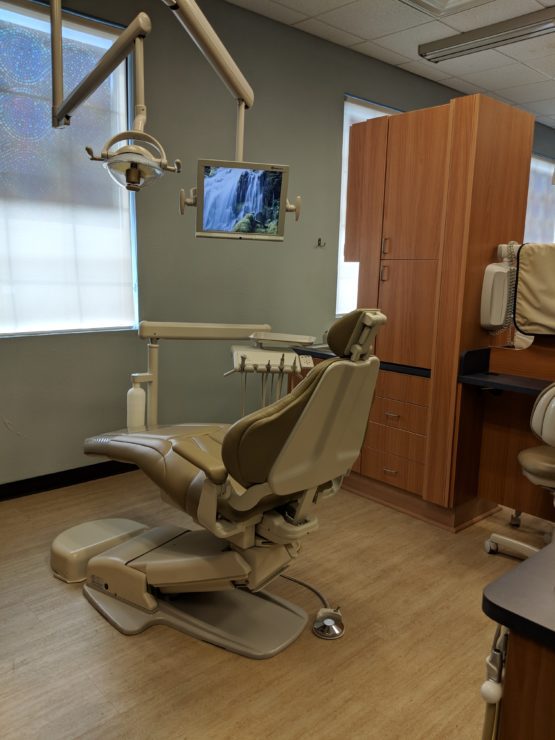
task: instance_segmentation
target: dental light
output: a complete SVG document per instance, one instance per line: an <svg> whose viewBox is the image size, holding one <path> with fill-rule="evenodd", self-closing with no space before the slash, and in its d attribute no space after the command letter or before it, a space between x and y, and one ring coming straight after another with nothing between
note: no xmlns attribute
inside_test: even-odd
<svg viewBox="0 0 555 740"><path fill-rule="evenodd" d="M116 135L109 140L98 157L94 155L93 150L89 147L85 148L91 160L103 162L111 178L119 185L131 191L138 191L143 187L163 175L164 171L175 172L180 172L181 168L180 160L176 160L172 166L168 164L166 155L162 146L154 137L140 130L134 129ZM113 148L116 143L127 140L132 140L136 142L141 142L147 145L129 144L117 148Z"/></svg>
<svg viewBox="0 0 555 740"><path fill-rule="evenodd" d="M60 128L69 125L72 113L83 101L91 95L129 54L133 51L135 114L132 128L116 135L106 142L99 157L95 155L91 147L85 147L91 161L101 161L111 177L118 185L136 192L149 183L163 175L164 171L180 172L182 163L178 160L169 166L165 152L159 141L144 131L147 115L144 92L144 39L151 29L150 18L144 13L139 13L100 60L96 66L74 89L67 97L63 99L63 72L61 10L61 0L51 0L52 87L53 94L52 122L54 127ZM113 148L121 142L129 142L121 147Z"/></svg>

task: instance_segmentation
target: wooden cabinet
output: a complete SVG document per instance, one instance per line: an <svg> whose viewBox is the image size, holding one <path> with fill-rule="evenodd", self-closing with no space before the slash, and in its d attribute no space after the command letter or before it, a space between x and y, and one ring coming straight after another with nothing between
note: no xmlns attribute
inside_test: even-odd
<svg viewBox="0 0 555 740"><path fill-rule="evenodd" d="M523 238L534 120L532 115L481 95L457 97L447 105L372 120L353 125L346 221L346 259L359 262L358 306L380 308L389 320L376 339L376 353L388 370L380 375L360 462L360 472L352 489L388 504L388 490L394 506L456 529L488 509L479 502L471 471L470 453L477 445L459 444L459 420L474 418L467 408L462 415L457 380L460 353L490 345L490 336L480 328L480 290L484 268L494 257L497 244Z"/></svg>
<svg viewBox="0 0 555 740"><path fill-rule="evenodd" d="M388 325L381 331L377 341L377 352L383 361L428 368L431 364L432 334L430 330L436 310L438 259L441 241L448 158L449 105L376 119L352 127L349 166L354 166L354 175L349 169L345 255L348 260L360 262L359 279L359 306L379 307L388 317Z"/></svg>

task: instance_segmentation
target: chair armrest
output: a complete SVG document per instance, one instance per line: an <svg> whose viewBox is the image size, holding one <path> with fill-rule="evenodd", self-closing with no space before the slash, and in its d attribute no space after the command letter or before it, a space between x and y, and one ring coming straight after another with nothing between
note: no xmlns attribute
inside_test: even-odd
<svg viewBox="0 0 555 740"><path fill-rule="evenodd" d="M172 443L172 447L175 452L189 462L201 469L213 483L220 484L224 483L228 476L228 472L220 458L214 456L203 450L191 439L183 439Z"/></svg>

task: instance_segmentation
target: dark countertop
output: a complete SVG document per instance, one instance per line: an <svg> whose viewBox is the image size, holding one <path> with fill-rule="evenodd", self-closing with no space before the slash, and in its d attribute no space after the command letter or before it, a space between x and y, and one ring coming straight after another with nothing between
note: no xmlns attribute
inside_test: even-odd
<svg viewBox="0 0 555 740"><path fill-rule="evenodd" d="M520 393L533 396L537 396L542 390L552 383L552 381L504 374L485 372L480 373L462 374L457 377L459 383L477 386L485 390L499 390Z"/></svg>
<svg viewBox="0 0 555 740"><path fill-rule="evenodd" d="M490 347L466 351L461 355L458 382L462 384L476 386L483 390L491 390L515 392L536 397L546 387L554 381L514 375L490 372L489 368L490 362Z"/></svg>
<svg viewBox="0 0 555 740"><path fill-rule="evenodd" d="M423 377L430 377L431 373L429 369L392 363L380 362L380 370L395 372L410 375L415 375ZM301 347L295 346L290 349L300 355L306 355L320 359L328 359L336 356L327 345L317 345L313 346Z"/></svg>
<svg viewBox="0 0 555 740"><path fill-rule="evenodd" d="M541 644L555 650L555 542L553 542L486 587L483 593L482 609L488 617L525 637L532 639Z"/></svg>

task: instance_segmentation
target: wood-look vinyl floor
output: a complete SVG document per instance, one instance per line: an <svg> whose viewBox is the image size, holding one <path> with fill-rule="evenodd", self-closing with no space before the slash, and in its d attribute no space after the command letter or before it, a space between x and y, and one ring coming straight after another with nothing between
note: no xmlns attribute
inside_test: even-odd
<svg viewBox="0 0 555 740"><path fill-rule="evenodd" d="M343 609L347 632L341 640L326 642L313 636L309 627L291 647L271 660L251 661L158 625L137 636L125 637L113 628L83 598L80 585L66 585L49 572L49 543L61 530L88 519L119 515L154 525L170 522L187 525L187 517L161 501L155 487L138 471L107 479L0 503L0 737L4 740L87 738L190 740L312 739L325 740L471 740L480 737L483 707L478 688L484 679L484 662L493 634L493 625L481 612L481 591L486 584L516 564L512 559L486 555L481 544L490 529L506 530L506 516L497 515L455 535L343 491L321 507L321 529L309 537L290 574L311 582ZM270 589L300 604L312 614L320 604L310 592L280 578Z"/></svg>

